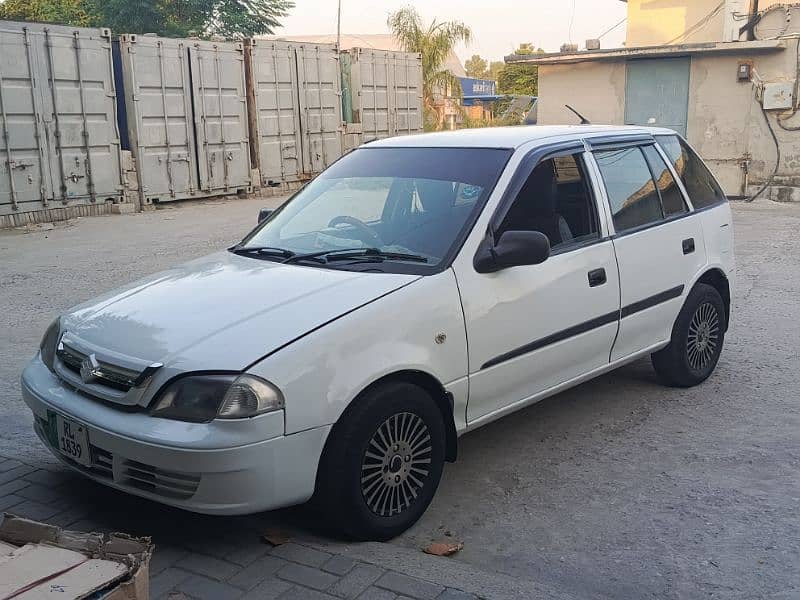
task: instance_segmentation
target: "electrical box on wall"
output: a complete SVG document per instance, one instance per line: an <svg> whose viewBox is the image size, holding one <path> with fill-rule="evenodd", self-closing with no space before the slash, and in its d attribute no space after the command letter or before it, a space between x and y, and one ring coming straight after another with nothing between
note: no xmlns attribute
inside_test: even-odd
<svg viewBox="0 0 800 600"><path fill-rule="evenodd" d="M763 85L762 102L764 110L788 110L794 108L794 91L795 83L791 81L787 82L777 82L771 83L765 82Z"/></svg>

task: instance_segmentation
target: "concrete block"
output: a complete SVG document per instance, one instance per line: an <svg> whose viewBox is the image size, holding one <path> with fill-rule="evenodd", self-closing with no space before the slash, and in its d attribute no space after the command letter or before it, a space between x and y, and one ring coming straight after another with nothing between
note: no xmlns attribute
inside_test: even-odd
<svg viewBox="0 0 800 600"><path fill-rule="evenodd" d="M385 570L375 566L366 564L359 564L343 577L331 588L327 591L342 598L349 600L355 599L368 588L385 573Z"/></svg>
<svg viewBox="0 0 800 600"><path fill-rule="evenodd" d="M319 590L325 590L332 586L337 580L336 576L315 568L293 563L289 563L276 574L281 579Z"/></svg>
<svg viewBox="0 0 800 600"><path fill-rule="evenodd" d="M390 590L397 593L415 598L427 600L433 600L446 589L443 586L434 584L398 573L392 572L388 572L374 583L378 587Z"/></svg>
<svg viewBox="0 0 800 600"><path fill-rule="evenodd" d="M190 597L199 600L236 600L242 596L242 590L227 584L218 582L208 578L196 575L192 575L177 585L177 590L186 594Z"/></svg>
<svg viewBox="0 0 800 600"><path fill-rule="evenodd" d="M320 551L293 543L288 543L276 547L270 554L290 561L313 567L320 567L330 559L332 555L328 553Z"/></svg>

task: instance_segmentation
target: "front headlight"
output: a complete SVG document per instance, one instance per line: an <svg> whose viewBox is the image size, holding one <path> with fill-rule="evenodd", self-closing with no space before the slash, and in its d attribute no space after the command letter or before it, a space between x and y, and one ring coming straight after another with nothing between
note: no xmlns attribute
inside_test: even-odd
<svg viewBox="0 0 800 600"><path fill-rule="evenodd" d="M40 354L42 360L49 370L54 371L54 367L55 357L60 335L60 316L52 322L46 331L40 343Z"/></svg>
<svg viewBox="0 0 800 600"><path fill-rule="evenodd" d="M209 422L216 418L225 419L242 419L282 409L285 402L280 391L267 381L251 375L239 375L195 375L183 377L174 381L160 396L151 411L153 416L177 420L200 423Z"/></svg>

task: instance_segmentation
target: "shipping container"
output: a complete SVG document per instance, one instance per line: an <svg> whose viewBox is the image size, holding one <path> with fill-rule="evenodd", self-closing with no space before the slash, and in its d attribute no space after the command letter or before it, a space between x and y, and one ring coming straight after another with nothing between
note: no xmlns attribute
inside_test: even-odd
<svg viewBox="0 0 800 600"><path fill-rule="evenodd" d="M347 51L342 61L342 79L345 90L343 102L348 122L358 126L349 128L349 132L360 133L360 139L349 136L351 140L347 145L395 136L419 133L423 131L422 86L422 64L420 54L362 48L354 48Z"/></svg>
<svg viewBox="0 0 800 600"><path fill-rule="evenodd" d="M249 190L251 184L249 162L245 76L243 46L237 42L216 42L163 38L147 35L125 34L119 37L119 62L124 84L125 115L131 148L136 161L140 200L143 204L214 195L232 194Z"/></svg>
<svg viewBox="0 0 800 600"><path fill-rule="evenodd" d="M246 47L252 166L260 172L261 185L269 187L287 185L310 179L338 159L342 153L342 116L340 78L336 46L329 44L311 44L280 41L247 40Z"/></svg>
<svg viewBox="0 0 800 600"><path fill-rule="evenodd" d="M0 21L0 216L72 205L122 201L124 195L119 134L116 119L116 98L113 74L110 30L92 29L41 24Z"/></svg>

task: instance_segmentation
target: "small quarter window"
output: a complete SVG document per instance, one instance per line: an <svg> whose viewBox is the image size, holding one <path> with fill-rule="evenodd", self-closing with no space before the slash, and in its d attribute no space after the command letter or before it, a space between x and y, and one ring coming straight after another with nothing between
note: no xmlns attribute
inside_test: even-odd
<svg viewBox="0 0 800 600"><path fill-rule="evenodd" d="M613 150L596 152L595 156L603 178L608 195L616 231L621 232L637 228L660 221L663 217L660 197L648 165L641 148L633 147Z"/></svg>
<svg viewBox="0 0 800 600"><path fill-rule="evenodd" d="M664 213L667 218L686 213L688 209L680 189L672 174L663 159L654 146L645 146L643 150L650 166L660 194Z"/></svg>
<svg viewBox="0 0 800 600"><path fill-rule="evenodd" d="M697 210L727 201L727 198L714 177L695 152L678 136L669 135L655 137L669 158L682 181L692 203Z"/></svg>
<svg viewBox="0 0 800 600"><path fill-rule="evenodd" d="M590 192L581 156L569 154L541 161L534 169L506 215L497 234L498 238L504 231L539 231L548 236L553 251L557 252L598 239L600 235L594 199Z"/></svg>

